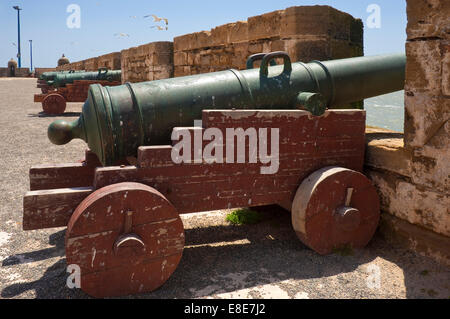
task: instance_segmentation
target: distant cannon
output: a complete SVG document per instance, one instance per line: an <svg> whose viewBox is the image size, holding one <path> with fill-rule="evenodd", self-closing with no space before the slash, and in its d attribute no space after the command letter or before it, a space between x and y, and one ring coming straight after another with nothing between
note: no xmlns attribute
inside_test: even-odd
<svg viewBox="0 0 450 319"><path fill-rule="evenodd" d="M60 87L64 87L68 84L72 84L75 81L98 81L117 82L121 82L121 70L109 70L106 68L99 68L98 72L79 72L59 73L55 75L53 80L49 81L48 84L56 88Z"/></svg>
<svg viewBox="0 0 450 319"><path fill-rule="evenodd" d="M57 74L72 73L76 73L87 72L83 70L69 70L67 71L56 71L46 72L42 73L39 77L39 80L46 81L46 82L54 80Z"/></svg>
<svg viewBox="0 0 450 319"><path fill-rule="evenodd" d="M53 89L48 83L49 81L53 81L57 74L66 73L73 73L86 72L84 71L80 71L70 70L68 71L59 71L45 72L40 75L38 80L37 81L37 88L40 88L42 93L45 94L49 92L49 90L53 90Z"/></svg>
<svg viewBox="0 0 450 319"><path fill-rule="evenodd" d="M98 72L71 71L65 72L53 72L46 74L41 81L45 81L45 84L38 84L38 87L40 87L44 94L36 94L34 98L34 102L42 102L43 110L45 114L61 114L65 112L67 102L83 102L87 99L89 86L93 84L97 84L113 86L121 84L121 70L110 71L105 68L101 68Z"/></svg>

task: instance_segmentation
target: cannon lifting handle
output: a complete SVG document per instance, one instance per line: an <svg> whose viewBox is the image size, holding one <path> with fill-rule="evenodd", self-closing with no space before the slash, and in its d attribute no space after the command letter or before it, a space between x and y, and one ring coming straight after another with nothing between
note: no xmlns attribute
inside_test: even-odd
<svg viewBox="0 0 450 319"><path fill-rule="evenodd" d="M267 77L268 75L268 65L270 61L276 58L283 58L284 62L284 68L283 73L288 74L290 74L292 70L292 65L291 60L287 52L281 51L276 51L278 52L274 52L266 54L262 59L261 65L260 68L260 76L263 77Z"/></svg>
<svg viewBox="0 0 450 319"><path fill-rule="evenodd" d="M267 53L256 53L258 54L254 54L248 57L246 64L246 69L249 70L254 68L254 62L259 61L257 60L262 60ZM270 66L276 66L276 64L275 60L271 60L270 62Z"/></svg>

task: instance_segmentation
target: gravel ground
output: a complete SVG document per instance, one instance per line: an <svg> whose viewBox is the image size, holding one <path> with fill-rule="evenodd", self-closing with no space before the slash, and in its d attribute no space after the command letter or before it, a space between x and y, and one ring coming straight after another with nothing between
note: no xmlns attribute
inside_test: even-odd
<svg viewBox="0 0 450 319"><path fill-rule="evenodd" d="M263 220L259 224L250 226L233 226L225 221L226 211L183 215L186 234L186 247L179 267L165 285L153 293L129 297L136 298L274 298L281 299L302 298L450 298L450 269L431 260L387 243L377 234L366 248L341 255L320 256L302 245L291 228L289 214L280 209L272 208L262 212ZM38 93L35 79L0 79L0 115L1 155L0 167L2 179L0 186L0 298L90 298L81 291L68 289L65 284L67 276L64 252L64 228L24 232L22 228L22 197L29 190L28 169L35 164L73 162L82 159L86 145L81 141L74 141L65 146L54 146L47 140L46 131L49 124L57 118L41 115L41 105L33 102L33 94ZM78 117L81 108L79 104L69 104L65 118L71 120Z"/></svg>

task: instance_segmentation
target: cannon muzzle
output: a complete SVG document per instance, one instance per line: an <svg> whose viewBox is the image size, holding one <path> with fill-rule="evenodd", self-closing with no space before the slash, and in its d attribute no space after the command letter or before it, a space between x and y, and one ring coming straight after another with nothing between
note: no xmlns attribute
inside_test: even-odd
<svg viewBox="0 0 450 319"><path fill-rule="evenodd" d="M225 71L147 82L110 87L98 85L91 85L80 119L72 123L58 121L51 124L48 130L49 140L58 145L67 143L74 138L83 139L104 165L112 165L129 156L136 156L138 147L145 145L161 145L170 144L173 127L192 126L193 120L201 118L202 109L288 109L305 108L318 117L328 108L338 108L368 98L404 89L406 56L402 54L352 58L322 62L314 61L306 64L301 62L291 63L289 56L284 51L251 56L247 64L249 69L242 71L232 69ZM276 58L280 58L284 61L282 65L270 66L270 62ZM253 62L262 59L260 69L252 69Z"/></svg>

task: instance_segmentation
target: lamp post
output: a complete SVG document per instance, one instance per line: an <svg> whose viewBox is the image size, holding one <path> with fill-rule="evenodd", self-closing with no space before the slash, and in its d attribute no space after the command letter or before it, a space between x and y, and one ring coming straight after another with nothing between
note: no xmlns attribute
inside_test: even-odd
<svg viewBox="0 0 450 319"><path fill-rule="evenodd" d="M17 10L18 16L18 56L17 54L18 62L18 67L21 68L21 53L20 36L20 12L22 9L18 6L14 6L13 9Z"/></svg>
<svg viewBox="0 0 450 319"><path fill-rule="evenodd" d="M34 71L33 70L33 61L32 46L32 41L34 40L29 40L30 44L30 72Z"/></svg>

